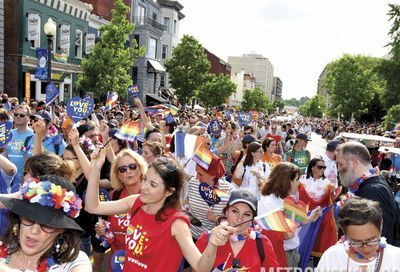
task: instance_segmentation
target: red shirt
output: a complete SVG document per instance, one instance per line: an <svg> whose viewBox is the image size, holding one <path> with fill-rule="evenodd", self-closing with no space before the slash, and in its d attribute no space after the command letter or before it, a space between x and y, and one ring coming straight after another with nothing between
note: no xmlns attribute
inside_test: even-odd
<svg viewBox="0 0 400 272"><path fill-rule="evenodd" d="M279 265L276 258L273 248L270 241L263 235L262 239L265 259L261 265L260 261L260 257L257 249L256 240L251 239L247 238L244 244L237 256L234 256L231 246L229 241L223 246L218 247L216 257L213 268L221 268L226 261L226 264L224 270L225 271L229 270L229 268L232 268L232 263L234 258L238 261L240 265L243 270L236 270L238 271L242 271L259 272L262 266L269 272L269 268L277 268ZM207 245L209 237L209 233L204 233L195 244L199 248L200 252L204 251ZM229 258L227 257L231 254Z"/></svg>
<svg viewBox="0 0 400 272"><path fill-rule="evenodd" d="M156 216L152 214L148 214L140 208L144 205L138 197L131 209L132 214L136 212L130 220L130 224L127 229L125 241L126 251L126 255L123 272L140 271L177 271L181 263L183 256L180 248L177 242L171 235L171 224L178 219L184 220L189 226L189 220L185 214L181 211L171 209L167 209L164 217L165 221L156 221Z"/></svg>
<svg viewBox="0 0 400 272"><path fill-rule="evenodd" d="M112 215L108 217L108 221L110 222L110 229L109 229L114 235L114 240L111 244L110 242L111 251L110 256L112 256L113 255L115 251L120 250L125 248L125 238L126 230L129 225L131 216L129 212L128 214L126 214ZM128 196L129 195L125 187L121 192L121 193L118 199L122 199Z"/></svg>

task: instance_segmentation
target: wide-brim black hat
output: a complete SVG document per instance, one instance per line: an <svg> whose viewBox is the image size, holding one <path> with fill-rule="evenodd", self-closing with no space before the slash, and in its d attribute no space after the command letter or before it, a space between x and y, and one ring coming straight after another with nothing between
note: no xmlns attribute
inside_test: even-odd
<svg viewBox="0 0 400 272"><path fill-rule="evenodd" d="M17 199L12 198L0 197L0 201L11 211L20 216L28 219L34 222L57 228L77 230L83 232L83 230L73 219L68 216L61 210L57 210L52 207L43 206L37 203L31 203L27 200L23 200Z"/></svg>
<svg viewBox="0 0 400 272"><path fill-rule="evenodd" d="M0 197L0 201L11 211L20 216L28 219L35 222L57 228L70 229L79 231L83 232L83 229L74 221L75 220L63 211L63 207L58 208L58 209L54 207L54 203L48 206L42 205L37 202L32 202L27 199L18 199L12 198ZM59 176L53 175L46 175L38 177L40 181L47 181L64 189L68 192L72 193L76 195L75 189L71 182L65 178ZM23 187L21 187L21 192L23 192ZM29 183L24 186L29 186Z"/></svg>

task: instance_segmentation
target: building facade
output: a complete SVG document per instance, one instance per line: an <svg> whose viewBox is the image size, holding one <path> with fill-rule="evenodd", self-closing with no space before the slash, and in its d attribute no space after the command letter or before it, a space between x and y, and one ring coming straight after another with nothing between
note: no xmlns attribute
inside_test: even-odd
<svg viewBox="0 0 400 272"><path fill-rule="evenodd" d="M228 101L228 105L229 107L233 107L239 110L240 109L243 98L244 93L248 90L254 89L256 85L256 78L251 74L247 72L243 69L243 70L237 73L232 73L231 77L231 81L236 84L236 89L234 93L229 97Z"/></svg>
<svg viewBox="0 0 400 272"><path fill-rule="evenodd" d="M329 94L327 90L324 86L326 77L327 69L327 67L325 67L318 79L317 94L325 98L325 104L327 109L330 108L331 104L330 98Z"/></svg>
<svg viewBox="0 0 400 272"><path fill-rule="evenodd" d="M223 74L229 77L231 76L231 72L232 68L230 64L224 61L220 58L206 49L204 49L205 55L206 53L207 58L211 65L210 69L210 73L217 75Z"/></svg>
<svg viewBox="0 0 400 272"><path fill-rule="evenodd" d="M5 91L11 96L22 97L39 100L45 98L46 80L40 80L34 76L38 65L37 50L41 48L47 49L48 39L44 32L44 25L50 17L56 24L56 34L51 41L53 58L52 62L51 79L60 90L59 101L76 95L76 83L78 75L82 73L80 65L81 60L86 54L88 26L92 6L77 0L28 0L20 1L6 0L4 5L5 15L5 50Z"/></svg>
<svg viewBox="0 0 400 272"><path fill-rule="evenodd" d="M232 68L232 73L237 73L242 71L243 69L254 76L256 80L256 86L259 86L267 97L272 100L271 93L272 95L274 67L267 57L266 58L261 55L257 54L244 54L241 56L228 56L228 62Z"/></svg>
<svg viewBox="0 0 400 272"><path fill-rule="evenodd" d="M280 78L278 77L274 77L273 82L273 86L272 97L271 101L273 101L277 99L282 99L282 90L283 84Z"/></svg>

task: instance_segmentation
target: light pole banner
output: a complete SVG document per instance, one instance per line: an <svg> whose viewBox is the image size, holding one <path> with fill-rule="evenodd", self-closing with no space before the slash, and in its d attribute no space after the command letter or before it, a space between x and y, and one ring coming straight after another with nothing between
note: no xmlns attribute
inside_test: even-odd
<svg viewBox="0 0 400 272"><path fill-rule="evenodd" d="M40 22L40 18L38 14L29 14L28 17L28 24L27 31L28 31L27 35L27 39L30 41L35 40L33 41L39 40L39 34Z"/></svg>
<svg viewBox="0 0 400 272"><path fill-rule="evenodd" d="M70 46L70 25L61 25L60 46L61 52L61 53L66 55L69 56Z"/></svg>
<svg viewBox="0 0 400 272"><path fill-rule="evenodd" d="M38 62L37 69L34 77L40 80L46 80L47 78L47 63L48 53L47 48L38 48L37 50L37 54Z"/></svg>
<svg viewBox="0 0 400 272"><path fill-rule="evenodd" d="M85 52L87 55L91 53L94 45L95 43L95 34L91 33L87 33L86 36L86 48Z"/></svg>
<svg viewBox="0 0 400 272"><path fill-rule="evenodd" d="M47 106L53 102L57 97L59 94L59 90L55 85L53 82L51 82L47 84L46 89L46 106Z"/></svg>

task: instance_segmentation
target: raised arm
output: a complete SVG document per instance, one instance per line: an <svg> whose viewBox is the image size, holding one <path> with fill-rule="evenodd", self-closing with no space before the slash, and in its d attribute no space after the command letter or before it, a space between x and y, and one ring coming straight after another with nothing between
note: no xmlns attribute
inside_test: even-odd
<svg viewBox="0 0 400 272"><path fill-rule="evenodd" d="M88 181L88 185L86 193L85 210L92 214L107 215L111 215L125 213L129 212L135 200L137 199L138 195L132 195L122 199L115 201L100 202L98 197L99 193L100 170L105 160L105 151L96 149L91 155L91 172Z"/></svg>
<svg viewBox="0 0 400 272"><path fill-rule="evenodd" d="M11 176L12 176L16 173L17 169L16 165L13 163L8 159L4 156L2 155L0 155L0 168L4 171L6 175Z"/></svg>
<svg viewBox="0 0 400 272"><path fill-rule="evenodd" d="M71 142L71 144L74 150L86 179L89 179L90 173L91 171L90 162L86 155L83 151L79 144L79 133L76 127L74 125L70 130L68 136Z"/></svg>
<svg viewBox="0 0 400 272"><path fill-rule="evenodd" d="M38 155L42 153L42 143L45 136L45 132L46 124L44 120L42 119L40 119L33 123L32 127L33 127L35 133L34 142L32 153L33 157L35 155Z"/></svg>
<svg viewBox="0 0 400 272"><path fill-rule="evenodd" d="M141 99L136 98L134 99L135 103L135 104L138 108L140 112L140 115L142 123L143 123L148 130L153 130L155 128L152 124L150 120L146 114L144 110L143 106L140 100Z"/></svg>

